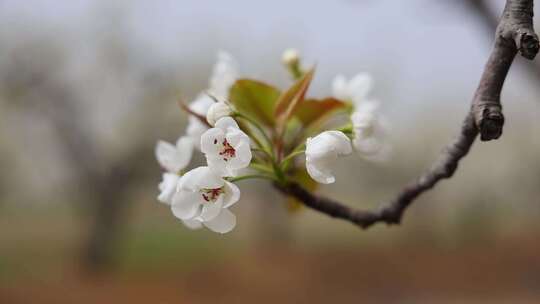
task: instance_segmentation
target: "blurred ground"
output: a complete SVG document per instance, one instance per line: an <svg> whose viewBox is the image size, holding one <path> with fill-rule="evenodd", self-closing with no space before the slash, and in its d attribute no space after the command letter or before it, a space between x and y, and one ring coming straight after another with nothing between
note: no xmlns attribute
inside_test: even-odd
<svg viewBox="0 0 540 304"><path fill-rule="evenodd" d="M500 246L480 246L463 250L432 248L396 247L363 250L342 248L318 250L279 250L275 248L221 258L207 262L195 269L189 269L181 272L120 274L100 278L82 277L66 268L60 278L27 280L22 285L17 278L0 286L0 303L223 303L356 303L369 300L375 303L538 303L540 299L540 261L538 257L539 247L522 246L530 243L523 240L508 240Z"/></svg>
<svg viewBox="0 0 540 304"><path fill-rule="evenodd" d="M112 272L90 274L82 269L77 259L84 231L67 208L38 210L34 213L8 209L0 217L0 303L18 304L107 303L390 303L538 303L540 299L540 246L537 233L520 234L475 233L453 240L436 240L412 222L419 214L414 210L403 227L381 228L365 232L348 225L317 216L291 217L298 233L280 241L262 242L247 238L241 233L219 236L204 232L190 232L172 220L159 218L168 210L159 210L149 202L142 203L132 210L126 238L118 246L118 263ZM322 237L310 228L297 228L308 221L332 221L338 228L333 236Z"/></svg>

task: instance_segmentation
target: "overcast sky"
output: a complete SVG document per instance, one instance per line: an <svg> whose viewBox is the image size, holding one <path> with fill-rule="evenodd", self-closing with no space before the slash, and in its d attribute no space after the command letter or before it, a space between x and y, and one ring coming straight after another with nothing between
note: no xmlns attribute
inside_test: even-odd
<svg viewBox="0 0 540 304"><path fill-rule="evenodd" d="M121 22L135 49L157 63L201 61L208 62L208 71L217 49L226 49L236 56L245 74L273 79L281 68L278 63L281 50L288 47L297 47L305 56L307 62L317 63L318 73L313 90L317 93L328 93L331 78L340 73L350 76L359 71L371 72L377 82L373 95L387 103L389 115L406 107L412 112L422 110L418 103L454 103L461 109L469 102L489 52L492 38L487 35L479 20L458 1L434 1L426 0L404 1L389 0L295 1L284 0L262 1L243 0L213 1L186 1L172 0L150 1L106 1L72 0L68 1L0 0L0 28L3 33L15 28L31 32L54 32L83 46L90 43L87 32L99 33L109 30L111 16ZM511 74L505 94L511 94L522 76ZM492 1L496 11L504 1ZM435 101L433 96L442 96Z"/></svg>

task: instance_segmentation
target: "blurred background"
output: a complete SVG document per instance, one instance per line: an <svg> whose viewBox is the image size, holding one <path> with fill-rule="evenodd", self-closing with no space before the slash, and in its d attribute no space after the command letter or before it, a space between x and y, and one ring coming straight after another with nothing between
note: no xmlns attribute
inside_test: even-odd
<svg viewBox="0 0 540 304"><path fill-rule="evenodd" d="M179 97L190 100L206 87L218 50L227 50L238 60L242 76L261 79L283 88L291 81L280 62L281 52L290 46L300 50L306 63L317 63L317 72L310 94L321 96L331 95L330 82L337 73L350 77L363 70L372 74L376 82L372 95L382 102L382 110L392 124L393 157L387 163L373 164L354 157L339 164L336 184L321 187L320 192L360 208L375 208L431 164L445 144L458 132L493 42L494 31L504 0L408 1L372 0L308 1L256 1L240 0L218 1L90 1L0 0L0 303L486 303L540 303L540 157L540 119L540 62L516 58L502 93L507 121L502 139L486 143L477 142L454 177L422 196L407 212L401 227L378 225L365 232L352 225L306 209L289 212L282 197L263 181L241 181L242 199L233 210L239 217L237 228L227 235L217 235L207 230L189 231L156 198L161 171L152 154L157 139L173 141L183 132L188 117L176 106Z"/></svg>

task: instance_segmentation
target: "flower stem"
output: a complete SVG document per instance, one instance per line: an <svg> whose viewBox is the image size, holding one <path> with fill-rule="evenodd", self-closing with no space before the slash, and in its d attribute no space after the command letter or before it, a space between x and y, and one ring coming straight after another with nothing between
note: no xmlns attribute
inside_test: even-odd
<svg viewBox="0 0 540 304"><path fill-rule="evenodd" d="M275 174L274 170L266 165L258 163L253 163L253 162L248 166L251 168L255 170L270 174Z"/></svg>
<svg viewBox="0 0 540 304"><path fill-rule="evenodd" d="M270 148L272 144L271 145L272 142L268 136L265 131L259 124L259 123L249 117L242 114L236 111L233 115L234 117L238 117L243 119L250 123L253 126L261 133L265 140L267 145L262 145L262 143L257 139L255 139L255 135L254 137L255 141L259 143L261 148L265 150L272 158L273 159L274 158L273 149Z"/></svg>
<svg viewBox="0 0 540 304"><path fill-rule="evenodd" d="M274 181L276 181L276 178L272 176L256 174L251 174L253 175L246 175L235 177L234 177L227 179L231 182L235 182L243 180L257 178L262 179L266 179Z"/></svg>
<svg viewBox="0 0 540 304"><path fill-rule="evenodd" d="M178 104L182 110L193 116L210 128L214 127L210 125L207 120L205 116L197 113L191 109L190 110L189 106L184 103L183 100L180 100L179 99Z"/></svg>
<svg viewBox="0 0 540 304"><path fill-rule="evenodd" d="M352 134L354 131L352 124L347 124L349 125L346 125L342 127L337 129L339 131L343 132L345 134Z"/></svg>
<svg viewBox="0 0 540 304"><path fill-rule="evenodd" d="M295 157L301 154L305 153L305 150L297 150L299 151L294 151L292 152L283 159L281 163L284 164L291 160Z"/></svg>

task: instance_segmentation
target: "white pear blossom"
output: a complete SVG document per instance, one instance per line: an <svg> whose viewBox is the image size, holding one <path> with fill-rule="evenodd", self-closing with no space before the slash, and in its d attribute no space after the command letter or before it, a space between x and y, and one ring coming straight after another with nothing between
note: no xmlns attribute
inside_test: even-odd
<svg viewBox="0 0 540 304"><path fill-rule="evenodd" d="M161 203L170 204L174 195L176 192L178 182L180 178L179 174L166 172L162 176L162 180L158 186L160 193L157 198Z"/></svg>
<svg viewBox="0 0 540 304"><path fill-rule="evenodd" d="M347 80L345 76L341 75L336 76L333 81L332 86L333 96L339 99L351 101L355 106L358 106L368 98L369 91L370 91L373 85L373 81L371 76L367 73L359 73L349 80Z"/></svg>
<svg viewBox="0 0 540 304"><path fill-rule="evenodd" d="M366 159L376 161L381 161L387 159L390 153L390 146L385 137L388 130L388 125L385 119L378 114L378 103L374 102L366 102L358 106L351 116L351 120L353 125L354 134L353 143L354 148Z"/></svg>
<svg viewBox="0 0 540 304"><path fill-rule="evenodd" d="M241 130L236 122L230 117L223 117L216 122L215 127L208 130L201 137L201 151L205 154L207 161L209 167L219 172L224 176L235 176L238 170L248 167L251 161L252 155L250 145L250 138Z"/></svg>
<svg viewBox="0 0 540 304"><path fill-rule="evenodd" d="M188 123L186 131L186 135L190 137L194 143L195 148L200 149L200 139L202 134L210 127L206 124L197 117L190 115L188 119ZM207 94L201 93L193 102L188 105L189 109L200 116L205 117L209 108L215 103L213 99L209 96Z"/></svg>
<svg viewBox="0 0 540 304"><path fill-rule="evenodd" d="M173 173L177 173L188 165L190 161L192 156L193 146L193 142L190 138L186 136L181 136L177 141L175 146L167 142L160 140L158 142L155 149L155 154L159 164L167 171Z"/></svg>
<svg viewBox="0 0 540 304"><path fill-rule="evenodd" d="M213 68L212 75L210 79L209 88L209 93L218 98L219 99L228 99L229 91L231 87L239 77L238 69L238 65L235 59L227 52L223 51L218 51L217 61Z"/></svg>
<svg viewBox="0 0 540 304"><path fill-rule="evenodd" d="M178 177L179 172L187 166L191 160L193 148L193 141L188 137L183 136L178 139L175 145L159 140L154 151L159 164L166 170L162 177L162 181L158 187L160 191L158 198L159 201L165 203L170 203L175 192L179 176Z"/></svg>
<svg viewBox="0 0 540 304"><path fill-rule="evenodd" d="M189 228L190 229L194 230L199 229L203 227L203 225L201 221L197 219L190 219L188 220L181 220L185 226Z"/></svg>
<svg viewBox="0 0 540 304"><path fill-rule="evenodd" d="M211 105L206 114L207 121L211 126L215 126L216 122L220 119L224 117L229 116L233 113L232 109L230 105L224 101L218 101Z"/></svg>
<svg viewBox="0 0 540 304"><path fill-rule="evenodd" d="M236 224L236 217L228 208L237 202L240 197L240 192L237 186L225 180L214 170L208 167L199 167L186 173L180 180L178 184L178 188L172 202L171 207L173 214L184 222L184 224L190 228L195 229L203 225L215 232L222 233L226 233L232 230Z"/></svg>
<svg viewBox="0 0 540 304"><path fill-rule="evenodd" d="M217 57L217 61L213 68L212 75L210 78L209 83L208 93L200 93L195 100L189 104L190 110L203 117L206 117L209 109L215 102L213 98L208 95L209 94L219 99L224 100L228 98L230 88L239 77L237 65L235 60L228 52L220 51ZM203 133L208 130L208 126L202 121L198 117L190 116L188 122L186 133L190 136L195 143L195 148L200 149L200 138Z"/></svg>
<svg viewBox="0 0 540 304"><path fill-rule="evenodd" d="M305 155L306 153L306 168L309 175L316 181L320 183L326 184L335 183L335 178L331 169L332 166L338 158L352 153L352 147L349 139L342 131L325 131L312 138L307 139Z"/></svg>

